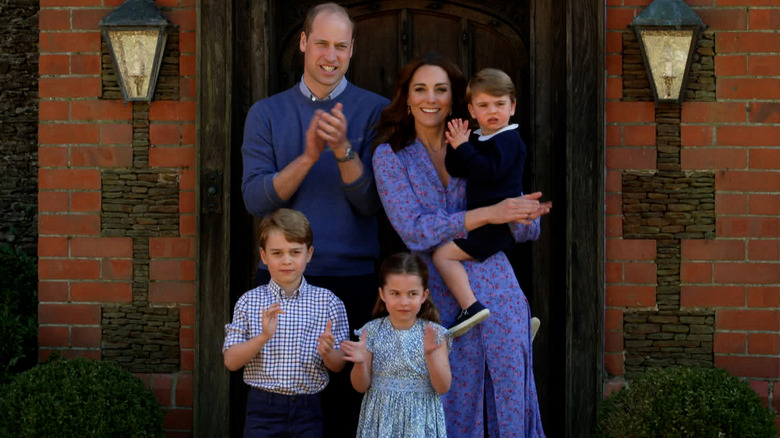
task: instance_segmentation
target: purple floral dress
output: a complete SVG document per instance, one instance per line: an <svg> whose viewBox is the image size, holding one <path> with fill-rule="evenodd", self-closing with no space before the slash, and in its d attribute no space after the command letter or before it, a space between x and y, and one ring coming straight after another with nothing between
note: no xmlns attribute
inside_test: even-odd
<svg viewBox="0 0 780 438"><path fill-rule="evenodd" d="M491 317L454 341L450 357L453 379L450 391L443 396L448 437L483 437L486 428L490 437L544 437L540 416L533 373L529 307L508 260L502 251L481 262L470 261L464 262L473 289L478 299L491 310ZM375 152L373 164L378 191L389 220L409 249L425 261L430 271L429 285L433 300L440 312L443 326L451 325L460 309L432 263L431 250L453 239L465 237L465 179L452 178L445 189L424 146L417 140L396 154L388 144L380 145ZM531 226L512 226L514 237L518 242L539 239L539 224L537 219Z"/></svg>

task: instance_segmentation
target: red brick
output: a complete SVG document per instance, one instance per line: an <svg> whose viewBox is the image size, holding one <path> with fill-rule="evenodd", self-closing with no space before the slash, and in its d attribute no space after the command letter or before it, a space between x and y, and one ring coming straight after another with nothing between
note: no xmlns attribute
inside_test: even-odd
<svg viewBox="0 0 780 438"><path fill-rule="evenodd" d="M179 221L180 229L179 231L181 236L194 236L196 231L196 224L194 215L181 215Z"/></svg>
<svg viewBox="0 0 780 438"><path fill-rule="evenodd" d="M70 30L70 24L69 11L63 9L59 10L49 9L41 9L39 12L39 28L41 32L61 30Z"/></svg>
<svg viewBox="0 0 780 438"><path fill-rule="evenodd" d="M182 168L193 167L195 166L195 150L191 147L152 147L149 151L149 167L178 167Z"/></svg>
<svg viewBox="0 0 780 438"><path fill-rule="evenodd" d="M655 122L655 108L653 102L606 102L606 111L607 123L651 123Z"/></svg>
<svg viewBox="0 0 780 438"><path fill-rule="evenodd" d="M72 21L74 29L83 30L99 30L99 21L112 11L105 9L72 9Z"/></svg>
<svg viewBox="0 0 780 438"><path fill-rule="evenodd" d="M683 169L747 169L747 154L745 149L741 148L723 148L701 147L690 147L681 149L681 164Z"/></svg>
<svg viewBox="0 0 780 438"><path fill-rule="evenodd" d="M606 214L618 215L622 213L622 194L618 193L608 193L605 198L606 204Z"/></svg>
<svg viewBox="0 0 780 438"><path fill-rule="evenodd" d="M100 32L40 32L39 45L41 53L76 52L101 52Z"/></svg>
<svg viewBox="0 0 780 438"><path fill-rule="evenodd" d="M159 238L149 238L149 255L153 258L195 258L195 253L194 240L190 238L182 238L163 237Z"/></svg>
<svg viewBox="0 0 780 438"><path fill-rule="evenodd" d="M715 73L717 77L736 76L745 76L747 73L747 56L743 55L719 55L715 57Z"/></svg>
<svg viewBox="0 0 780 438"><path fill-rule="evenodd" d="M780 328L780 314L778 310L732 309L721 309L716 312L716 330L723 330L765 331L778 331Z"/></svg>
<svg viewBox="0 0 780 438"><path fill-rule="evenodd" d="M132 257L132 238L118 237L96 237L92 238L84 237L75 237L71 239L71 251L73 257L91 257L95 258L102 257Z"/></svg>
<svg viewBox="0 0 780 438"><path fill-rule="evenodd" d="M618 171L611 170L607 170L606 175L606 187L605 187L607 191L620 192L622 189L622 172Z"/></svg>
<svg viewBox="0 0 780 438"><path fill-rule="evenodd" d="M100 233L100 215L39 215L39 235L62 235L66 236L75 235L96 235Z"/></svg>
<svg viewBox="0 0 780 438"><path fill-rule="evenodd" d="M717 354L744 354L746 351L747 335L744 333L722 332L716 332L714 336L713 352Z"/></svg>
<svg viewBox="0 0 780 438"><path fill-rule="evenodd" d="M44 362L48 360L50 355L51 355L56 351L62 358L71 359L81 357L93 360L100 360L100 349L75 349L71 348L67 349L58 348L56 349L39 349L38 357L40 362Z"/></svg>
<svg viewBox="0 0 780 438"><path fill-rule="evenodd" d="M38 140L40 144L91 144L98 143L99 139L99 126L90 124L44 124L39 126Z"/></svg>
<svg viewBox="0 0 780 438"><path fill-rule="evenodd" d="M624 350L623 339L623 333L618 331L606 331L605 334L605 352L621 352Z"/></svg>
<svg viewBox="0 0 780 438"><path fill-rule="evenodd" d="M748 103L730 102L686 102L682 108L681 123L744 123L747 118L747 113Z"/></svg>
<svg viewBox="0 0 780 438"><path fill-rule="evenodd" d="M40 326L38 329L38 343L39 347L60 347L69 345L69 328L65 326Z"/></svg>
<svg viewBox="0 0 780 438"><path fill-rule="evenodd" d="M40 78L38 82L38 90L40 98L55 98L60 97L67 98L90 97L99 97L101 94L101 79L89 77L55 77L53 78Z"/></svg>
<svg viewBox="0 0 780 438"><path fill-rule="evenodd" d="M131 124L105 124L101 126L101 144L105 145L112 144L122 144L131 145L133 138L133 130Z"/></svg>
<svg viewBox="0 0 780 438"><path fill-rule="evenodd" d="M718 144L730 146L769 146L776 147L780 138L780 126L723 126L718 128ZM748 139L743 137L748 135Z"/></svg>
<svg viewBox="0 0 780 438"><path fill-rule="evenodd" d="M68 147L56 146L52 147L40 146L38 150L38 164L41 168L52 167L68 167Z"/></svg>
<svg viewBox="0 0 780 438"><path fill-rule="evenodd" d="M737 30L747 30L747 15L745 9L736 9L730 8L728 9L697 9L696 13L708 27L708 31Z"/></svg>
<svg viewBox="0 0 780 438"><path fill-rule="evenodd" d="M780 187L780 173L774 172L744 171L724 171L716 173L716 189L726 191L764 192L776 192L778 187Z"/></svg>
<svg viewBox="0 0 780 438"><path fill-rule="evenodd" d="M180 371L194 371L194 350L180 350Z"/></svg>
<svg viewBox="0 0 780 438"><path fill-rule="evenodd" d="M680 304L684 307L742 307L745 305L746 297L745 287L739 286L681 286L680 297Z"/></svg>
<svg viewBox="0 0 780 438"><path fill-rule="evenodd" d="M193 419L192 409L170 409L165 412L164 419L164 428L167 430L188 430L192 429Z"/></svg>
<svg viewBox="0 0 780 438"><path fill-rule="evenodd" d="M622 74L622 55L618 54L608 54L605 56L607 75L618 76Z"/></svg>
<svg viewBox="0 0 780 438"><path fill-rule="evenodd" d="M159 403L163 406L171 406L172 404L174 376L169 374L153 374L152 390Z"/></svg>
<svg viewBox="0 0 780 438"><path fill-rule="evenodd" d="M40 3L41 8L52 7L78 7L101 6L101 0L41 0Z"/></svg>
<svg viewBox="0 0 780 438"><path fill-rule="evenodd" d="M748 74L752 76L776 76L780 75L780 56L776 55L751 55L748 60Z"/></svg>
<svg viewBox="0 0 780 438"><path fill-rule="evenodd" d="M780 34L769 32L721 32L715 34L716 42L716 52L720 54L731 53L749 53L776 52L778 47L780 47Z"/></svg>
<svg viewBox="0 0 780 438"><path fill-rule="evenodd" d="M622 217L618 216L613 216L611 217L607 217L605 221L606 229L606 238L619 238L623 236L622 227Z"/></svg>
<svg viewBox="0 0 780 438"><path fill-rule="evenodd" d="M38 251L37 253L38 257L68 257L68 237L38 237Z"/></svg>
<svg viewBox="0 0 780 438"><path fill-rule="evenodd" d="M605 314L605 326L606 330L622 330L623 324L623 310L619 309L607 308Z"/></svg>
<svg viewBox="0 0 780 438"><path fill-rule="evenodd" d="M40 121L59 121L68 120L70 107L69 102L63 101L56 101L40 100L38 103L39 107L38 116Z"/></svg>
<svg viewBox="0 0 780 438"><path fill-rule="evenodd" d="M623 375L624 371L623 364L624 366L623 352L619 353L604 353L604 361L605 369L609 375Z"/></svg>
<svg viewBox="0 0 780 438"><path fill-rule="evenodd" d="M96 302L122 302L126 303L132 301L132 288L130 283L102 282L75 282L71 284L71 300L75 302L81 301Z"/></svg>
<svg viewBox="0 0 780 438"><path fill-rule="evenodd" d="M607 286L606 291L606 300L607 306L624 307L653 307L655 304L655 286Z"/></svg>
<svg viewBox="0 0 780 438"><path fill-rule="evenodd" d="M608 31L606 34L606 53L622 53L622 45L623 35L627 30L621 30L616 32L614 31Z"/></svg>
<svg viewBox="0 0 780 438"><path fill-rule="evenodd" d="M38 70L40 75L66 75L70 73L70 55L41 55L39 58L39 63Z"/></svg>
<svg viewBox="0 0 780 438"><path fill-rule="evenodd" d="M715 355L715 366L719 368L724 368L734 375L743 377L776 378L780 372L780 358L776 357L733 356L725 356Z"/></svg>
<svg viewBox="0 0 780 438"><path fill-rule="evenodd" d="M683 259L690 260L745 260L745 246L744 241L738 240L683 240L681 243L681 254Z"/></svg>
<svg viewBox="0 0 780 438"><path fill-rule="evenodd" d="M154 124L150 124L149 133L150 143L153 145L179 145L181 142L181 125L177 124L161 124L158 123Z"/></svg>
<svg viewBox="0 0 780 438"><path fill-rule="evenodd" d="M84 147L75 147L71 148L71 153L72 165L75 167L131 167L133 162L133 153L132 146L88 146Z"/></svg>
<svg viewBox="0 0 780 438"><path fill-rule="evenodd" d="M195 196L194 192L188 191L186 192L180 192L179 209L180 213L195 213Z"/></svg>
<svg viewBox="0 0 780 438"><path fill-rule="evenodd" d="M74 101L72 104L72 120L79 120L94 121L101 120L128 120L132 118L132 105L125 105L122 101L106 100L87 100L85 101Z"/></svg>
<svg viewBox="0 0 780 438"><path fill-rule="evenodd" d="M626 382L622 379L612 379L614 380L609 380L605 383L603 396L605 400L612 395L620 391L626 387Z"/></svg>
<svg viewBox="0 0 780 438"><path fill-rule="evenodd" d="M99 263L94 260L53 259L39 259L38 263L39 275L39 279L97 279L99 275Z"/></svg>
<svg viewBox="0 0 780 438"><path fill-rule="evenodd" d="M780 240L774 239L772 240L752 240L748 241L748 256L751 261L780 261ZM780 271L780 266L777 267Z"/></svg>
<svg viewBox="0 0 780 438"><path fill-rule="evenodd" d="M622 97L622 89L623 87L621 78L614 78L608 77L606 80L606 99L611 100L620 100Z"/></svg>
<svg viewBox="0 0 780 438"><path fill-rule="evenodd" d="M773 194L769 194L765 195L761 194L751 194L749 198L749 213L755 215L780 215L780 196Z"/></svg>
<svg viewBox="0 0 780 438"><path fill-rule="evenodd" d="M711 263L696 263L682 262L680 268L680 278L682 282L689 283L712 283L713 274L712 273L713 268Z"/></svg>
<svg viewBox="0 0 780 438"><path fill-rule="evenodd" d="M101 348L101 327L71 327L71 346L78 348Z"/></svg>
<svg viewBox="0 0 780 438"><path fill-rule="evenodd" d="M747 214L747 202L748 198L747 195L741 194L720 194L716 193L715 201L716 207L716 215L741 214Z"/></svg>
<svg viewBox="0 0 780 438"><path fill-rule="evenodd" d="M652 125L643 125L635 126L629 125L623 127L623 141L626 146L653 146L655 149L656 141L656 127ZM653 163L655 160L653 157Z"/></svg>
<svg viewBox="0 0 780 438"><path fill-rule="evenodd" d="M131 260L106 259L101 261L101 279L106 280L132 280L133 276L133 264Z"/></svg>
<svg viewBox="0 0 780 438"><path fill-rule="evenodd" d="M95 325L100 324L100 305L88 304L52 304L40 303L38 309L38 320L40 325L51 324L66 324Z"/></svg>
<svg viewBox="0 0 780 438"><path fill-rule="evenodd" d="M179 79L179 92L181 98L191 98L193 99L197 97L196 86L197 82L195 78L191 77L183 77Z"/></svg>
<svg viewBox="0 0 780 438"><path fill-rule="evenodd" d="M68 291L69 283L64 281L38 281L38 294L39 302L43 303L46 302L62 302L68 300Z"/></svg>
<svg viewBox="0 0 780 438"><path fill-rule="evenodd" d="M186 348L188 349L195 348L194 337L194 328L180 328L180 342L181 348Z"/></svg>
<svg viewBox="0 0 780 438"><path fill-rule="evenodd" d="M750 165L751 169L758 169L775 170L780 169L780 149L776 147L769 149L759 149L753 148L749 149Z"/></svg>
<svg viewBox="0 0 780 438"><path fill-rule="evenodd" d="M714 129L712 126L692 125L682 125L680 128L682 146L710 146L714 144Z"/></svg>
<svg viewBox="0 0 780 438"><path fill-rule="evenodd" d="M195 124L191 123L187 123L182 126L182 131L181 139L182 145L194 146L196 141L197 133L195 128Z"/></svg>
<svg viewBox="0 0 780 438"><path fill-rule="evenodd" d="M101 211L101 193L97 191L93 191L89 192L73 192L71 196L71 212L79 212L88 213Z"/></svg>
<svg viewBox="0 0 780 438"><path fill-rule="evenodd" d="M39 189L99 189L101 182L100 170L88 169L39 169Z"/></svg>
<svg viewBox="0 0 780 438"><path fill-rule="evenodd" d="M181 190L190 190L188 191L195 190L196 173L194 169L182 169L180 172L180 177L179 186Z"/></svg>
<svg viewBox="0 0 780 438"><path fill-rule="evenodd" d="M752 333L748 335L748 354L767 355L776 355L780 354L780 335L767 333Z"/></svg>
<svg viewBox="0 0 780 438"><path fill-rule="evenodd" d="M190 121L194 121L196 116L196 103L193 101L153 101L149 108L149 120L154 122L159 121L179 121L183 122Z"/></svg>
<svg viewBox="0 0 780 438"><path fill-rule="evenodd" d="M195 32L180 32L179 37L179 49L181 53L188 54L195 54L196 50L196 41L197 41Z"/></svg>
<svg viewBox="0 0 780 438"><path fill-rule="evenodd" d="M68 192L38 191L38 212L59 212L68 210L69 197Z"/></svg>
<svg viewBox="0 0 780 438"><path fill-rule="evenodd" d="M192 407L194 398L194 379L192 373L178 373L175 391L175 405L181 407Z"/></svg>
<svg viewBox="0 0 780 438"><path fill-rule="evenodd" d="M748 12L749 21L751 30L767 30L776 31L780 26L780 9L771 9L751 8ZM780 6L780 3L776 4Z"/></svg>
<svg viewBox="0 0 780 438"><path fill-rule="evenodd" d="M174 281L181 280L181 266L179 260L163 259L161 260L151 260L149 264L149 280L165 280Z"/></svg>
<svg viewBox="0 0 780 438"><path fill-rule="evenodd" d="M101 75L101 58L99 54L87 55L73 54L71 58L71 73L75 75Z"/></svg>
<svg viewBox="0 0 780 438"><path fill-rule="evenodd" d="M780 237L780 218L772 217L726 217L718 220L716 226L716 232L719 237Z"/></svg>
<svg viewBox="0 0 780 438"><path fill-rule="evenodd" d="M193 306L180 306L180 324L183 326L194 326L195 310Z"/></svg>
<svg viewBox="0 0 780 438"><path fill-rule="evenodd" d="M195 260L181 260L181 270L180 279L184 281L196 281L195 274Z"/></svg>
<svg viewBox="0 0 780 438"><path fill-rule="evenodd" d="M780 283L780 270L778 264L774 263L740 263L734 264L720 263L716 263L714 267L715 269L715 281L722 283L766 284L773 284Z"/></svg>
<svg viewBox="0 0 780 438"><path fill-rule="evenodd" d="M780 123L780 102L750 102L750 123Z"/></svg>
<svg viewBox="0 0 780 438"><path fill-rule="evenodd" d="M723 78L718 80L716 87L716 95L718 99L771 99L775 100L780 99L780 79L774 78ZM777 42L780 43L780 38Z"/></svg>
<svg viewBox="0 0 780 438"><path fill-rule="evenodd" d="M608 8L606 16L606 28L609 30L626 30L628 26L641 11L641 9L633 8Z"/></svg>
<svg viewBox="0 0 780 438"><path fill-rule="evenodd" d="M150 282L149 287L149 299L150 303L173 303L194 304L194 282Z"/></svg>
<svg viewBox="0 0 780 438"><path fill-rule="evenodd" d="M656 274L656 264L648 262L642 263L626 263L625 268L625 279L626 283L637 284L650 284L655 285L657 277Z"/></svg>
<svg viewBox="0 0 780 438"><path fill-rule="evenodd" d="M780 307L780 287L765 287L757 286L748 288L748 306L752 308L775 307Z"/></svg>
<svg viewBox="0 0 780 438"><path fill-rule="evenodd" d="M193 9L178 9L169 11L166 15L171 21L174 25L179 26L180 31L195 31L196 27L196 11Z"/></svg>
<svg viewBox="0 0 780 438"><path fill-rule="evenodd" d="M608 241L606 248L607 260L655 260L656 254L656 242L653 240L629 239L616 240Z"/></svg>
<svg viewBox="0 0 780 438"><path fill-rule="evenodd" d="M197 70L196 57L193 55L180 55L179 64L180 71L179 72L181 76L192 76L196 75Z"/></svg>

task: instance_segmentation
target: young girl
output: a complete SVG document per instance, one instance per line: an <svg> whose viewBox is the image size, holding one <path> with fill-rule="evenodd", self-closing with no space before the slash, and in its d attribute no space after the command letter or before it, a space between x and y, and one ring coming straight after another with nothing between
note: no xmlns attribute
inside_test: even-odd
<svg viewBox="0 0 780 438"><path fill-rule="evenodd" d="M344 341L340 345L346 359L354 363L351 375L352 384L357 391L366 393L362 401L357 438L388 437L423 438L446 437L445 418L440 396L450 389L451 377L448 355L452 340L446 329L438 324L440 316L429 297L427 266L416 256L405 252L388 257L381 266L379 294L373 313L376 318L354 332L360 336L360 342Z"/></svg>

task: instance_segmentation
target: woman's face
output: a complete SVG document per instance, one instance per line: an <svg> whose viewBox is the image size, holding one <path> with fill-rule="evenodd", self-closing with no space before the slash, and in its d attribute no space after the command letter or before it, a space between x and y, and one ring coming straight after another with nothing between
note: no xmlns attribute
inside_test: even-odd
<svg viewBox="0 0 780 438"><path fill-rule="evenodd" d="M421 126L435 128L444 126L445 122L451 111L452 103L452 94L450 80L445 70L438 66L430 65L424 65L417 69L413 75L409 85L407 104L415 121L416 126Z"/></svg>

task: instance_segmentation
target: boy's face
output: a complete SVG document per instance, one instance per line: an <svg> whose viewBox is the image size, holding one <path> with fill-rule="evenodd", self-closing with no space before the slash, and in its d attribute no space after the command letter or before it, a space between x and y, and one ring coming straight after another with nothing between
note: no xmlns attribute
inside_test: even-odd
<svg viewBox="0 0 780 438"><path fill-rule="evenodd" d="M508 125L510 117L514 115L515 111L516 103L512 101L509 95L499 96L495 96L485 93L477 93L471 97L471 101L468 106L469 111L472 117L477 120L483 135L488 135L494 133Z"/></svg>
<svg viewBox="0 0 780 438"><path fill-rule="evenodd" d="M292 292L299 287L305 268L308 263L311 259L313 252L313 247L307 247L305 243L289 242L281 230L276 229L269 232L266 240L265 247L260 249L260 255L262 260L268 267L270 276L276 283L280 285L285 292Z"/></svg>

